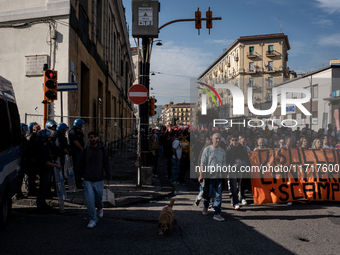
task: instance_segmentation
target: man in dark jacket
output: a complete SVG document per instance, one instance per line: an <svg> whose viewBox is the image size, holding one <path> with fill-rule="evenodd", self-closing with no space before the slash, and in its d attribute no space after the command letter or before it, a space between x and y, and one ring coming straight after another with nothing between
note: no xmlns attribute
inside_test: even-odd
<svg viewBox="0 0 340 255"><path fill-rule="evenodd" d="M237 211L240 207L239 208L238 185L238 178L242 178L240 170L240 167L244 164L242 163L246 161L247 165L250 165L249 159L244 147L243 146L239 146L238 139L238 135L234 134L231 138L229 147L227 145L226 152L226 163L228 167L228 165L236 167L236 168L238 172L234 173L229 173L229 180L231 195L231 203Z"/></svg>
<svg viewBox="0 0 340 255"><path fill-rule="evenodd" d="M109 158L107 149L102 145L104 144L98 142L98 135L95 131L88 132L88 137L90 141L90 145L85 148L82 152L80 156L79 167L81 174L84 178L84 190L86 203L90 221L87 226L89 228L95 227L97 222L98 222L99 218L103 217L102 200L103 191L104 183L104 168L106 173L107 184L111 184L111 170ZM97 209L97 215L96 212L96 207Z"/></svg>

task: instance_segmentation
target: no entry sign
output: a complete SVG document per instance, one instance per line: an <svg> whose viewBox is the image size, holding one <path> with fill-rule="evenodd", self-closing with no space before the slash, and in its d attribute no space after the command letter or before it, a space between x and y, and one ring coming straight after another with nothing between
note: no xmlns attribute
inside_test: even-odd
<svg viewBox="0 0 340 255"><path fill-rule="evenodd" d="M128 96L132 103L133 102L135 104L143 104L148 98L148 92L146 88L142 85L138 84L131 86L128 92Z"/></svg>

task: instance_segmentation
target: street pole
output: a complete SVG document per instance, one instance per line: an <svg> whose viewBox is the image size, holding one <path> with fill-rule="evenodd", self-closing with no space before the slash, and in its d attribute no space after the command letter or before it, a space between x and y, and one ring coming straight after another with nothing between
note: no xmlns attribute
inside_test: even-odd
<svg viewBox="0 0 340 255"><path fill-rule="evenodd" d="M140 120L141 142L141 167L149 167L149 141L148 137L149 119L149 102L148 100L144 103L139 105ZM146 37L142 37L142 57L139 63L139 70L140 82L147 90L149 95L149 79L150 65L149 60L150 54L149 49L150 39Z"/></svg>

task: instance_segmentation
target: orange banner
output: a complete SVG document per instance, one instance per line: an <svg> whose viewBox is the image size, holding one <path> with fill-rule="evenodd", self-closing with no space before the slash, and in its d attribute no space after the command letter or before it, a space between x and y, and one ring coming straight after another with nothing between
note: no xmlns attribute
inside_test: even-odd
<svg viewBox="0 0 340 255"><path fill-rule="evenodd" d="M252 166L248 169L251 173L254 202L257 204L272 203L283 203L295 201L340 201L340 183L339 164L340 150L326 149L317 150L293 149L281 149L277 151L270 149L263 149L249 153L249 158Z"/></svg>

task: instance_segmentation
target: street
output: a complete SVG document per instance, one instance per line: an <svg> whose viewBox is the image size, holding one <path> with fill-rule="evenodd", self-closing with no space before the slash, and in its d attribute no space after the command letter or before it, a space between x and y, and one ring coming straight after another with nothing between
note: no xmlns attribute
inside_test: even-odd
<svg viewBox="0 0 340 255"><path fill-rule="evenodd" d="M339 244L339 207L337 203L326 203L294 204L290 206L285 204L275 205L252 205L243 206L238 212L229 205L230 201L227 192L223 192L222 216L226 218L225 222L214 221L212 211L206 216L202 215L202 202L199 207L192 205L196 195L196 184L190 179L186 186L180 185L174 185L178 193L174 207L175 215L175 221L171 230L167 230L164 235L159 235L157 226L159 214L162 208L169 203L170 199L164 199L155 203L140 204L135 206L104 209L104 216L94 229L87 229L87 210L66 210L65 214L59 214L57 210L45 215L37 215L35 208L17 206L13 210L12 218L7 229L0 233L1 254L209 254L338 254Z"/></svg>

